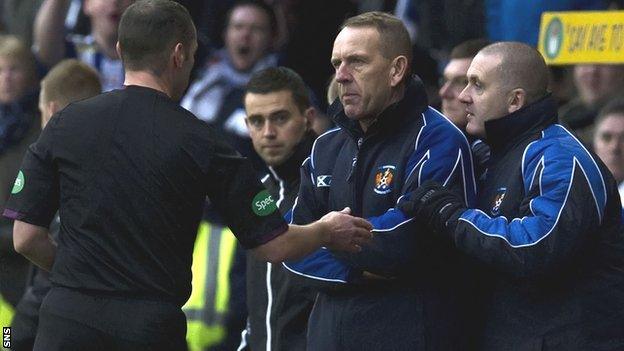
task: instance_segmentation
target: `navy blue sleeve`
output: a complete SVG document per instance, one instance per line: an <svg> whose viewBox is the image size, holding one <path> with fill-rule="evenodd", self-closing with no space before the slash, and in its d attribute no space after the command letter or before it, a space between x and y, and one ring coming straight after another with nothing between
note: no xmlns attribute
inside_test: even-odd
<svg viewBox="0 0 624 351"><path fill-rule="evenodd" d="M554 126L544 131L543 138L529 145L525 151L522 166L525 195L523 202L525 210L517 218L491 217L478 209L470 209L461 214L452 238L458 248L499 270L523 277L549 273L564 265L584 246L588 244L593 233L603 221L607 199L607 193L604 179L598 166L592 157L579 142L560 126Z"/></svg>
<svg viewBox="0 0 624 351"><path fill-rule="evenodd" d="M352 273L352 269L344 263L337 259L335 257L331 251L324 247L300 260L285 262L283 264L286 269L291 272L302 277L308 278L323 286L337 284L343 284L347 282ZM301 169L301 179L299 192L291 213L291 223L298 224L307 224L319 219L324 214L322 210L326 208L322 194L325 188L329 189L332 180L325 178L317 179L315 175L311 158L307 158L304 162Z"/></svg>

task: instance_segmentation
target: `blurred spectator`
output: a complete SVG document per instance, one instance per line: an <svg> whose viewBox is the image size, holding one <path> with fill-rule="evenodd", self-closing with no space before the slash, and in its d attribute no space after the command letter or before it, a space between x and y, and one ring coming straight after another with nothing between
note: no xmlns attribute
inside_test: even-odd
<svg viewBox="0 0 624 351"><path fill-rule="evenodd" d="M483 180L485 176L485 172L490 155L490 149L483 141L470 135L465 132L467 121L466 105L457 98L468 83L467 72L472 60L481 49L490 44L489 40L481 38L466 41L459 44L451 50L450 60L443 70L443 80L439 92L439 96L442 102L441 109L442 113L446 116L459 128L464 132L470 144L473 156L475 177L479 180Z"/></svg>
<svg viewBox="0 0 624 351"><path fill-rule="evenodd" d="M43 128L54 114L72 102L94 96L101 92L101 86L97 72L87 65L74 59L63 60L51 70L42 80L39 102L39 109L41 113L41 127ZM49 279L49 273L31 264L31 271L25 293L20 300L17 306L15 316L12 322L12 350L16 351L33 349L38 324L39 308L45 296L51 287L51 283ZM60 221L57 214L50 227L50 233L55 240L57 240Z"/></svg>
<svg viewBox="0 0 624 351"><path fill-rule="evenodd" d="M37 78L35 70L35 60L29 50L16 36L0 36L0 207L4 208L14 183L24 153L30 144L35 141L40 129L39 116L37 110ZM12 240L12 221L0 216L0 292L3 298L12 305L16 305L23 292L28 271L28 262L21 256L14 252Z"/></svg>
<svg viewBox="0 0 624 351"><path fill-rule="evenodd" d="M450 60L443 70L443 80L439 92L442 103L441 108L442 113L446 116L463 131L466 127L467 121L466 105L457 98L467 84L467 72L471 62L474 57L481 49L490 44L489 40L485 39L472 39L464 42L458 45L451 50Z"/></svg>
<svg viewBox="0 0 624 351"><path fill-rule="evenodd" d="M236 0L204 0L200 1L194 0L175 0L187 8L195 24L198 34L198 40L201 44L205 44L208 50L215 50L224 47L223 29L227 19L228 10L232 8Z"/></svg>
<svg viewBox="0 0 624 351"><path fill-rule="evenodd" d="M35 16L43 0L1 0L2 14L1 19L4 26L4 30L7 34L11 34L15 35L22 40L27 47L32 46L33 27Z"/></svg>
<svg viewBox="0 0 624 351"><path fill-rule="evenodd" d="M562 107L560 113L561 121L579 136L586 144L590 144L592 139L592 130L595 118L598 112L611 97L621 92L624 87L624 65L588 64L576 65L573 69L573 76L574 82L577 92L577 97Z"/></svg>
<svg viewBox="0 0 624 351"><path fill-rule="evenodd" d="M610 170L618 184L618 188L623 204L624 202L624 96L621 95L609 103L601 110L596 120L595 130L593 138L593 144L595 152Z"/></svg>
<svg viewBox="0 0 624 351"><path fill-rule="evenodd" d="M224 49L217 51L205 68L200 72L198 77L191 85L181 102L182 106L195 114L198 118L211 124L222 131L228 140L238 151L247 156L255 155L245 123L245 114L243 106L244 88L252 73L277 64L277 56L271 53L276 31L276 19L271 7L260 1L239 1L230 9L227 23L224 34L225 42ZM254 156L255 165L261 167L261 160Z"/></svg>
<svg viewBox="0 0 624 351"><path fill-rule="evenodd" d="M571 11L594 10L606 10L609 4L608 0L536 0L529 2L522 0L513 0L495 1L485 1L485 12L486 16L488 37L493 41L518 41L537 47L538 38L542 13L548 11Z"/></svg>
<svg viewBox="0 0 624 351"><path fill-rule="evenodd" d="M122 13L135 0L83 0L83 12L89 17L91 31L89 35L76 35L66 36L65 27L65 21L71 2L70 0L44 0L37 14L34 31L34 47L38 60L46 67L50 68L64 58L77 58L95 68L100 74L103 90L106 91L119 88L123 85L124 75L123 67L116 50L118 24Z"/></svg>

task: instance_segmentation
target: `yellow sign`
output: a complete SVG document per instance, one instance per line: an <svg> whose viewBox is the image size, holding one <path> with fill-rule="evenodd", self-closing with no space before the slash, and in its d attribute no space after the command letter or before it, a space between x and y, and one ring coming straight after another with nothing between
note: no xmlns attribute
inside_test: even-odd
<svg viewBox="0 0 624 351"><path fill-rule="evenodd" d="M624 63L624 11L587 11L585 12L546 12L542 14L540 30L539 49L548 64L554 65L563 64L592 63Z"/></svg>

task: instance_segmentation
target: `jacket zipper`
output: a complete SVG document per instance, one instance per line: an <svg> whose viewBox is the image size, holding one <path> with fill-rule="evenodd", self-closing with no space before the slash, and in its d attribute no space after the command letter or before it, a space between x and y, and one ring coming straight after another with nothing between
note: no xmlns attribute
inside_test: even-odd
<svg viewBox="0 0 624 351"><path fill-rule="evenodd" d="M356 154L352 161L351 169L348 177L348 181L351 185L352 203L352 215L358 216L361 215L360 202L360 196L358 196L359 182L357 169L358 167L358 162L361 150L363 145L364 139L362 136L357 139L356 145L357 149Z"/></svg>

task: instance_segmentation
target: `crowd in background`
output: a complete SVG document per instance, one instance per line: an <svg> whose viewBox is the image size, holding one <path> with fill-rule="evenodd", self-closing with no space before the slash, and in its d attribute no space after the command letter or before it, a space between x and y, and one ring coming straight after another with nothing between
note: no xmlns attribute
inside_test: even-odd
<svg viewBox="0 0 624 351"><path fill-rule="evenodd" d="M322 114L336 97L329 88L333 69L329 60L334 38L344 19L359 13L375 10L392 12L404 21L411 35L414 57L412 71L424 81L431 106L442 107L456 101L466 82L465 77L451 78L445 74L446 65L454 59L453 48L467 40L520 41L535 46L538 38L540 15L545 11L619 10L624 8L624 1L578 0L536 1L529 3L519 0L445 0L441 1L391 0L277 0L255 1L213 0L179 0L193 16L198 32L199 45L189 87L179 103L202 120L219 129L240 152L254 160L260 174L265 166L254 152L245 121L243 101L246 85L253 73L271 66L287 66L300 74L307 85L319 115L314 121L313 130L319 135L331 127L333 122ZM9 197L24 151L37 137L41 127L39 111L39 80L53 67L65 58L76 58L99 71L103 91L121 88L123 84L123 69L115 47L117 40L117 26L122 12L133 0L2 0L0 4L0 185L0 209ZM561 120L601 157L620 185L620 193L624 195L624 64L582 64L551 67L550 90L559 104ZM195 341L198 348L231 349L239 340L239 333L244 329L246 314L244 288L245 256L231 244L231 250L209 259L228 261L230 266L229 276L214 277L214 284L230 285L227 311L212 309L211 323L218 326L211 340ZM13 251L11 221L0 217L0 309L15 309L29 281L29 263ZM231 239L233 234L221 227L208 205L198 241L208 236L208 225L216 226L209 235L219 232ZM206 306L204 302L192 308L200 309Z"/></svg>

